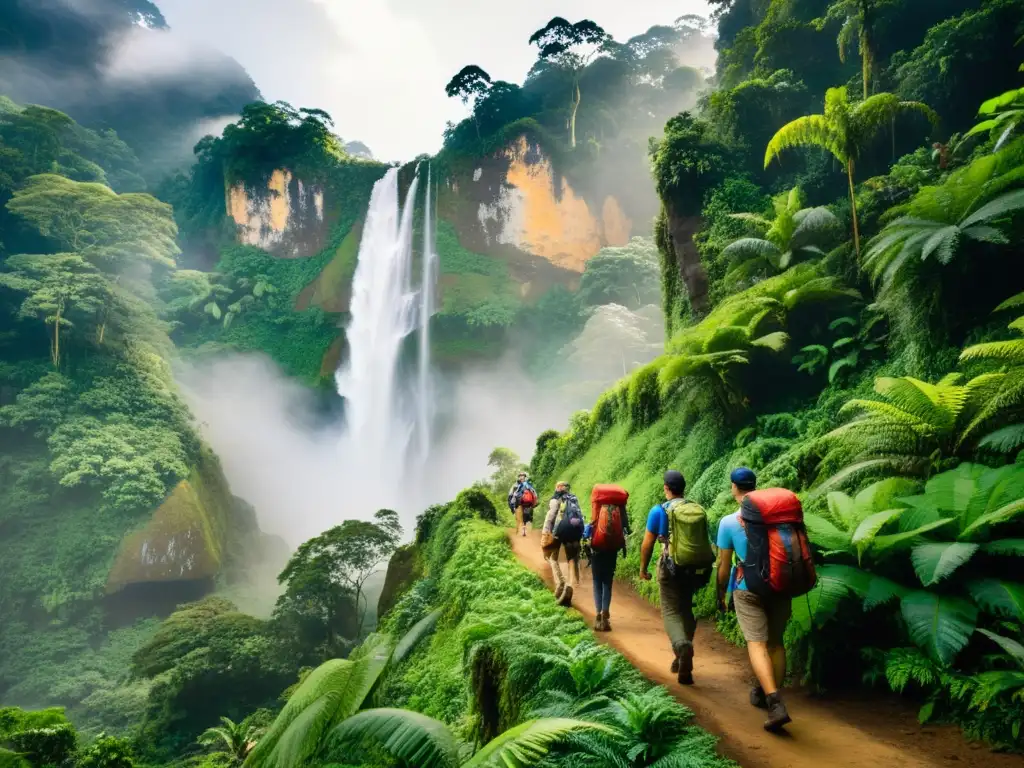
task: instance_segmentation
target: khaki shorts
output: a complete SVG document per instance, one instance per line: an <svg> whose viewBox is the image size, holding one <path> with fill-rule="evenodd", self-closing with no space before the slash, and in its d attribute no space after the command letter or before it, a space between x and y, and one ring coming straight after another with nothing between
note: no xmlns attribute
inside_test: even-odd
<svg viewBox="0 0 1024 768"><path fill-rule="evenodd" d="M775 647L782 647L785 630L791 614L792 600L788 597L775 597L765 598L746 590L738 590L733 593L735 610L742 633L747 642L763 642Z"/></svg>

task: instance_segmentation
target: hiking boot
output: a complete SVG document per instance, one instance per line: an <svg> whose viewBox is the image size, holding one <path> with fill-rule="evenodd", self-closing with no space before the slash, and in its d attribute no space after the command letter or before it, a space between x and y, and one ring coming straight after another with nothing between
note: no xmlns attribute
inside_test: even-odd
<svg viewBox="0 0 1024 768"><path fill-rule="evenodd" d="M760 685L755 685L750 692L750 702L753 707L761 709L767 709L768 707L767 699L763 689Z"/></svg>
<svg viewBox="0 0 1024 768"><path fill-rule="evenodd" d="M566 586L563 582L556 587L554 594L555 598L560 601Z"/></svg>
<svg viewBox="0 0 1024 768"><path fill-rule="evenodd" d="M612 630L610 623L610 615L608 611L604 611L604 631L608 632Z"/></svg>
<svg viewBox="0 0 1024 768"><path fill-rule="evenodd" d="M573 593L573 589L571 585L566 585L559 602L560 605L567 607L571 606L572 597Z"/></svg>
<svg viewBox="0 0 1024 768"><path fill-rule="evenodd" d="M677 682L683 685L692 685L694 682L692 675L694 650L691 643L681 647L678 657L678 663Z"/></svg>
<svg viewBox="0 0 1024 768"><path fill-rule="evenodd" d="M763 726L766 731L775 732L782 730L785 725L792 721L785 706L777 693L766 697L768 713L768 717L765 721Z"/></svg>
<svg viewBox="0 0 1024 768"><path fill-rule="evenodd" d="M595 621L594 626L594 631L601 632L605 631L605 625L603 615L604 614L598 611Z"/></svg>
<svg viewBox="0 0 1024 768"><path fill-rule="evenodd" d="M671 674L677 674L679 670L680 664L680 660L677 654L673 659L670 669Z"/></svg>

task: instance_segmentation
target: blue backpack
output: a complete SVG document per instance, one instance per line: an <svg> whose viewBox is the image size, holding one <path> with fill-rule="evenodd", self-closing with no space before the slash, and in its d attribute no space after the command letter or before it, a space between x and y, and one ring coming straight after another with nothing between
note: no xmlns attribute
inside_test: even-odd
<svg viewBox="0 0 1024 768"><path fill-rule="evenodd" d="M585 523L579 502L575 495L568 493L563 498L562 505L564 505L563 514L554 531L555 536L561 543L575 543L580 541L583 537Z"/></svg>

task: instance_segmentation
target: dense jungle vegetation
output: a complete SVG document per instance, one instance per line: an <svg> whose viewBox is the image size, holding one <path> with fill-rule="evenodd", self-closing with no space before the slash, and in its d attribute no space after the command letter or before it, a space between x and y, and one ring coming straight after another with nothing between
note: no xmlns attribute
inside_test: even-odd
<svg viewBox="0 0 1024 768"><path fill-rule="evenodd" d="M595 21L553 19L532 37L538 60L523 85L494 80L477 64L455 74L447 94L473 104L470 118L449 128L432 172L457 175L522 134L536 141L584 195L615 183L646 192L659 210L652 235L594 257L572 288L556 284L529 302L508 287L516 263L463 247L457 221L440 220L439 242L443 291L437 344L451 359L494 353L519 335L538 369L560 349L591 392L605 334L590 324L612 303L634 312L660 301L666 338L662 354L616 384L566 426L540 435L530 468L544 492L563 477L583 496L594 482L622 482L633 494L633 531L659 496L664 468L679 467L714 521L732 510L727 470L740 463L801 494L820 569L818 588L795 604L786 644L798 681L824 689L875 686L900 693L920 708L920 721L952 722L993 747L1020 750L1024 705L1024 327L1024 274L1016 265L1024 232L1024 8L1014 0L717 0L713 25L689 16L617 43ZM258 531L251 506L231 495L213 453L203 444L169 372L174 355L261 349L297 379L321 382L345 307L336 291L354 272L360 217L384 165L350 155L321 111L253 101L220 136L199 141L192 166L171 175L144 140L147 123L127 121L123 136L84 113L77 119L15 93L0 102L0 701L0 761L0 766L455 766L460 765L725 766L712 737L690 724L691 713L592 638L510 554L498 508L519 459L504 449L492 454L495 477L422 514L406 547L394 512L340 524L288 554ZM237 181L257 186L282 167L328 190L330 228L316 254L287 260L235 242L224 191ZM133 591L132 533L195 530L189 576ZM280 597L264 617L245 612L246 557L280 561ZM390 558L381 620L372 628L364 591L368 575ZM719 57L713 73L684 63L711 39ZM120 11L162 22L149 2L117 4ZM631 540L624 575L637 573L639 545ZM698 602L704 619L716 620L711 589ZM717 629L741 643L732 616Z"/></svg>

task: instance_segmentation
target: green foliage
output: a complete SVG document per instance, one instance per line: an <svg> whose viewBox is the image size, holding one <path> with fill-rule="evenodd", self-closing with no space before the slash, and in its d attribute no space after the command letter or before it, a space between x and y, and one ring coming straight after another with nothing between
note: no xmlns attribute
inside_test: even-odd
<svg viewBox="0 0 1024 768"><path fill-rule="evenodd" d="M646 238L634 237L625 247L605 247L588 261L581 278L578 299L583 306L597 306L616 302L633 310L649 304L659 304L659 271L657 251L652 241Z"/></svg>
<svg viewBox="0 0 1024 768"><path fill-rule="evenodd" d="M101 734L77 755L77 768L131 768L135 765L133 757L133 752L130 740Z"/></svg>
<svg viewBox="0 0 1024 768"><path fill-rule="evenodd" d="M275 607L274 620L298 636L296 646L317 662L342 655L348 643L360 637L367 605L363 586L380 564L393 554L400 540L402 530L396 513L390 510L379 510L372 521L348 520L303 543L290 559L277 579L286 588Z"/></svg>

